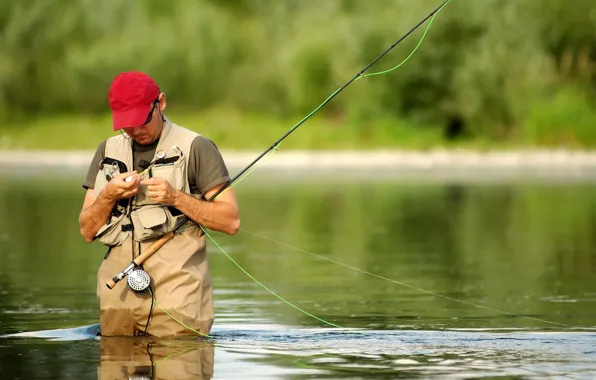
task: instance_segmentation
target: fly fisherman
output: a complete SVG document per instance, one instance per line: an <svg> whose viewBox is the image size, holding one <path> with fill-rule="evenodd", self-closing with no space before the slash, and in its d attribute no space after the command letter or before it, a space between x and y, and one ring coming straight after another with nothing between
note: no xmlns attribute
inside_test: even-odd
<svg viewBox="0 0 596 380"><path fill-rule="evenodd" d="M234 236L239 227L239 210L233 191L230 186L212 201L206 201L231 179L219 150L210 139L173 123L164 116L166 98L152 78L141 72L124 72L115 77L109 90L109 102L112 112L113 130L122 132L102 142L93 157L83 187L87 190L79 220L81 234L88 243L97 240L109 249L98 271L97 294L99 299L101 334L105 336L125 335L134 336L146 334L157 337L197 334L183 324L203 334L209 334L214 320L213 295L204 234L198 225ZM134 292L124 282L110 290L105 284L125 268L157 239L175 229L174 236L143 264L142 269L151 276L150 289L142 292ZM159 307L154 304L149 290L153 293Z"/></svg>

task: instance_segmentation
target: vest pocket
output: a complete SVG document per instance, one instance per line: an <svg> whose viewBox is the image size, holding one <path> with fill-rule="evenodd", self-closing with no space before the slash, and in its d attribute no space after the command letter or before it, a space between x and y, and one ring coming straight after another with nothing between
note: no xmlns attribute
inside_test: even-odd
<svg viewBox="0 0 596 380"><path fill-rule="evenodd" d="M147 206L143 206L131 212L131 217L134 227L134 236L137 241L142 241L165 234L167 232L169 224L169 219L168 214L163 206L153 206L149 205Z"/></svg>
<svg viewBox="0 0 596 380"><path fill-rule="evenodd" d="M171 157L160 161L162 162L156 162L156 165L152 167L151 171L153 177L162 178L168 181L173 188L179 190L184 190L185 178L186 174L185 165L186 161L184 156L180 156L178 157Z"/></svg>
<svg viewBox="0 0 596 380"><path fill-rule="evenodd" d="M122 232L122 222L125 221L125 216L124 214L119 217L112 217L111 220L98 231L95 237L101 243L108 246L113 246L118 245L122 243L126 240L127 234Z"/></svg>

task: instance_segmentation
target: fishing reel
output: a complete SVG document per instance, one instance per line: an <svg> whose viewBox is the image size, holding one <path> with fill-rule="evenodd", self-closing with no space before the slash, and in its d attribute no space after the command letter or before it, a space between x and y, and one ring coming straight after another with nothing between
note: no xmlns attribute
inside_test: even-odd
<svg viewBox="0 0 596 380"><path fill-rule="evenodd" d="M141 269L134 269L128 276L127 282L130 289L136 292L141 292L145 290L149 287L151 283L151 279L148 273Z"/></svg>

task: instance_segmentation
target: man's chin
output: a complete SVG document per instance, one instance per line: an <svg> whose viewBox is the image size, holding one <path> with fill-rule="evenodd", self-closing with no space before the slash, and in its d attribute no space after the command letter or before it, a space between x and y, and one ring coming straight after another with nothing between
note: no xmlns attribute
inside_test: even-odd
<svg viewBox="0 0 596 380"><path fill-rule="evenodd" d="M150 145L153 141L148 137L142 137L144 138L135 137L137 138L133 138L135 142L141 145Z"/></svg>

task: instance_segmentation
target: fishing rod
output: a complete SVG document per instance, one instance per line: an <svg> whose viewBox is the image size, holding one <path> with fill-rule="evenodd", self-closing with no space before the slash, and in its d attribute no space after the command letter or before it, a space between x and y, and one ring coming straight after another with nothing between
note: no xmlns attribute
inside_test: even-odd
<svg viewBox="0 0 596 380"><path fill-rule="evenodd" d="M429 19L437 14L450 0L445 0L444 2L413 27L404 35L380 54L354 76L322 102L317 108L296 124L236 175L231 180L227 182L210 197L205 201L209 202L212 201L241 177L245 173L267 154L274 149L285 139L290 135L338 94L359 78L364 77L365 72ZM128 281L130 288L136 291L142 291L148 288L150 281L149 276L140 268L141 264L155 253L164 244L172 237L175 232L190 220L187 218L171 232L156 241L140 256L135 259L122 271L106 284L110 290L124 277L129 276ZM392 69L373 74L380 74L394 69L400 66L401 64ZM206 234L206 230L202 231Z"/></svg>
<svg viewBox="0 0 596 380"><path fill-rule="evenodd" d="M275 142L235 176L217 191L209 200L210 201L216 197L230 186L248 170L253 166L268 153L275 148L285 139L313 115L353 82L360 77L362 77L362 74L388 53L412 33L421 25L438 12L452 0L445 0L442 4L433 11L416 25L408 32L383 52L353 77L331 95L313 111L295 125L280 138Z"/></svg>

